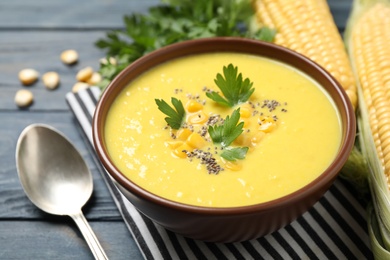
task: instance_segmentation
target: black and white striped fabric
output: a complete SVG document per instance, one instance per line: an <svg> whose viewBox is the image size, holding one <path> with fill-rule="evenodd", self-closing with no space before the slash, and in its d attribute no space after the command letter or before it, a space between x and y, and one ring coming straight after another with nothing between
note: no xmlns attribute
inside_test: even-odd
<svg viewBox="0 0 390 260"><path fill-rule="evenodd" d="M319 202L301 217L283 229L261 238L245 242L225 244L219 243L207 243L186 238L166 230L139 213L118 191L108 175L98 161L92 145L92 128L91 124L93 115L100 93L98 88L92 87L74 94L69 92L66 96L66 100L85 134L92 149L93 156L120 211L126 224L134 237L145 259L371 259L372 256L367 228L365 207L355 197L354 190L341 179L337 179L335 183Z"/></svg>

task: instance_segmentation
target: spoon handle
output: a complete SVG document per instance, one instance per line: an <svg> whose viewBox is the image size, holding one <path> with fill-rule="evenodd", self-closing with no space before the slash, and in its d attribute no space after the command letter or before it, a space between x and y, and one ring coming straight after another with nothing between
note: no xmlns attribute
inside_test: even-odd
<svg viewBox="0 0 390 260"><path fill-rule="evenodd" d="M104 251L96 237L93 231L87 221L82 212L80 211L79 213L71 214L70 216L75 222L79 228L84 237L92 252L96 260L97 259L108 259Z"/></svg>

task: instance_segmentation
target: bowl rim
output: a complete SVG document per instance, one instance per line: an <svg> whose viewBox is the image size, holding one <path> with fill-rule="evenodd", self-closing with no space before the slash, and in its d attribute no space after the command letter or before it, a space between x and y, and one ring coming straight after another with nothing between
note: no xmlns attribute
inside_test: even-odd
<svg viewBox="0 0 390 260"><path fill-rule="evenodd" d="M92 128L93 141L98 158L110 176L121 186L128 191L150 202L155 203L161 206L189 213L213 215L226 215L251 214L260 210L265 211L271 211L298 201L302 198L314 193L318 189L323 188L324 183L332 183L348 158L354 144L356 128L355 112L346 93L334 77L318 64L306 57L294 51L275 44L252 39L233 37L213 37L179 42L161 48L143 56L129 65L116 76L103 92L99 100L93 117ZM123 83L130 73L144 72L149 68L148 64L153 63L155 59L169 60L172 54L176 58L189 55L212 52L239 52L252 54L257 48L265 52L263 56L288 64L301 71L305 66L312 69L315 74L330 83L328 88L333 88L334 92L340 99L341 107L345 108L344 126L342 130L344 138L341 142L339 150L332 163L315 179L301 188L291 193L276 199L251 205L228 207L212 207L192 205L178 202L154 194L139 186L123 175L111 160L104 146L105 141L103 131L104 119L111 104L107 104L117 96L109 98L117 85L125 85L118 91L118 95L129 82ZM266 56L270 49L275 56ZM313 78L313 75L303 71L307 75ZM299 63L291 65L294 61ZM217 45L218 49L212 49ZM249 49L243 50L243 46ZM286 59L292 59L288 63ZM159 61L156 65L161 64Z"/></svg>

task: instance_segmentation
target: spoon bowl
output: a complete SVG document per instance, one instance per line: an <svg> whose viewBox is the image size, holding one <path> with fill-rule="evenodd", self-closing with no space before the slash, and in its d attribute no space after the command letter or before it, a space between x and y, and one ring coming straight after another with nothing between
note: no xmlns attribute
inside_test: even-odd
<svg viewBox="0 0 390 260"><path fill-rule="evenodd" d="M48 213L56 215L67 215L73 218L85 238L93 253L96 259L107 259L105 254L97 239L82 213L81 209L91 196L93 189L93 183L92 176L84 160L78 151L64 135L55 129L49 126L41 124L33 124L26 127L21 133L17 143L16 152L16 161L19 178L27 196L38 208Z"/></svg>

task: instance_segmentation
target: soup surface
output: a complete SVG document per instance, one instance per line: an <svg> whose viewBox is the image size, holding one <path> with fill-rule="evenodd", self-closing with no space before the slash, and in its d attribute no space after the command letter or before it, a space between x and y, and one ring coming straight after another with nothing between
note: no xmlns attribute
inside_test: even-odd
<svg viewBox="0 0 390 260"><path fill-rule="evenodd" d="M142 187L160 196L186 204L217 207L244 206L272 200L294 192L315 179L328 167L338 151L341 140L341 127L337 109L323 89L309 77L284 64L260 57L250 55L233 53L214 53L184 57L158 66L141 75L124 89L116 99L109 111L105 128L105 139L109 155L116 166L132 181ZM206 96L206 92L213 91L220 92L214 80L223 67L230 64L236 66L244 79L249 78L255 90L248 102L231 107L222 106ZM221 157L222 147L210 140L205 121L210 122L210 118L224 119L240 107L240 121L244 122L243 132L230 146L248 149L244 159L230 161ZM186 124L178 130L170 128L164 119L166 115L159 110L155 98L164 100L171 105L172 96L181 101L186 111Z"/></svg>

